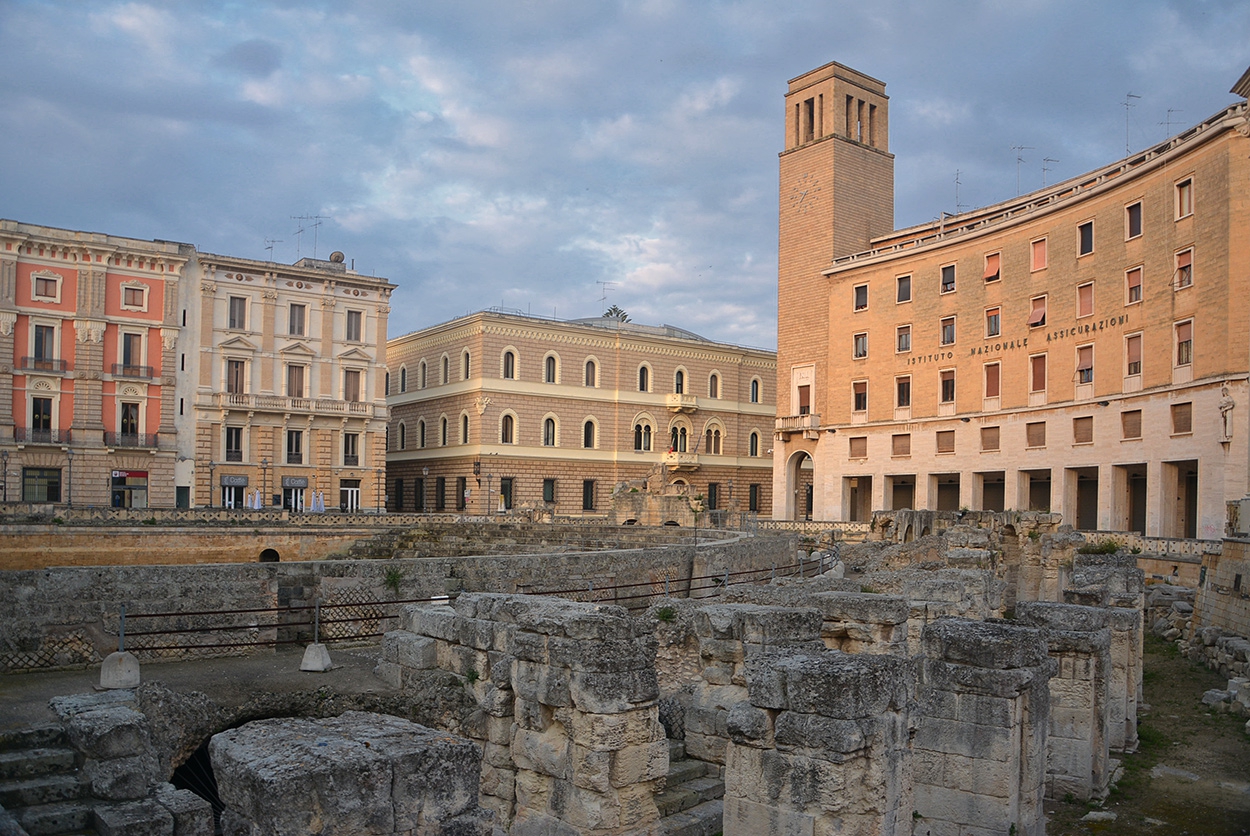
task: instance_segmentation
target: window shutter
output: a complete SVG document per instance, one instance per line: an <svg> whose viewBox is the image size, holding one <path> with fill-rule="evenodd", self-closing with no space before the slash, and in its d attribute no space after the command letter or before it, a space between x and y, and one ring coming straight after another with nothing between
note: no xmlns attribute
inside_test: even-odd
<svg viewBox="0 0 1250 836"><path fill-rule="evenodd" d="M867 458L867 437L851 437L849 440L849 458Z"/></svg>
<svg viewBox="0 0 1250 836"><path fill-rule="evenodd" d="M1141 424L1142 416L1141 409L1122 412L1122 437L1125 439L1140 439L1142 429Z"/></svg>
<svg viewBox="0 0 1250 836"><path fill-rule="evenodd" d="M955 434L953 430L945 430L936 432L936 451L939 453L953 453L955 450Z"/></svg>
<svg viewBox="0 0 1250 836"><path fill-rule="evenodd" d="M996 426L991 427L983 427L981 430L981 447L983 451L995 451L1000 449L1000 428Z"/></svg>
<svg viewBox="0 0 1250 836"><path fill-rule="evenodd" d="M1082 285L1078 289L1078 316L1087 316L1092 315L1094 302L1093 297L1093 284Z"/></svg>
<svg viewBox="0 0 1250 836"><path fill-rule="evenodd" d="M1026 443L1028 447L1044 447L1046 444L1046 426L1045 422L1033 422L1026 425Z"/></svg>
<svg viewBox="0 0 1250 836"><path fill-rule="evenodd" d="M1093 443L1093 416L1082 417L1074 418L1073 423L1074 443L1079 444Z"/></svg>
<svg viewBox="0 0 1250 836"><path fill-rule="evenodd" d="M1000 365L996 363L985 366L985 397L998 397L1000 394Z"/></svg>
<svg viewBox="0 0 1250 836"><path fill-rule="evenodd" d="M905 456L910 455L910 434L896 434L892 436L892 455L897 456Z"/></svg>
<svg viewBox="0 0 1250 836"><path fill-rule="evenodd" d="M1173 433L1178 434L1188 433L1192 432L1192 403L1186 402L1172 405Z"/></svg>

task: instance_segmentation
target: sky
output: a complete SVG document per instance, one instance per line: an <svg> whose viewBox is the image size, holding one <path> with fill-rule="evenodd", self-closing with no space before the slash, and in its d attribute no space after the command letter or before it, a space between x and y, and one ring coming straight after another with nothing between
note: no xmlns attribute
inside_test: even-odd
<svg viewBox="0 0 1250 836"><path fill-rule="evenodd" d="M890 100L890 147L895 156L897 227L997 202L1105 165L1201 121L1237 100L1228 90L1250 64L1250 3L1245 0L702 0L266 0L131 2L64 0L0 0L0 217L49 226L190 243L207 252L285 262L342 250L358 272L392 280L391 337L491 306L564 319L595 316L615 303L639 323L675 325L720 341L771 348L776 346L777 176L787 80L834 60L886 82Z"/></svg>

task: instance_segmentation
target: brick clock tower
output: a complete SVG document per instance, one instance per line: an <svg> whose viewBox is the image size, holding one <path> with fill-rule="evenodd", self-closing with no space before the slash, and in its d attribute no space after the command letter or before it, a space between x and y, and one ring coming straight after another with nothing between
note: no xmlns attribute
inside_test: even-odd
<svg viewBox="0 0 1250 836"><path fill-rule="evenodd" d="M844 336L829 333L839 320L830 309L831 301L844 292L846 312L851 310L850 288L833 288L822 274L836 258L869 249L873 238L893 231L893 157L888 151L888 104L884 83L835 62L790 80L785 100L785 150L780 154L778 316L777 431L774 446L774 519L805 519L811 512L813 494L822 488L813 482L812 459L818 442L821 406L831 397L851 397L847 382L827 380L829 341Z"/></svg>

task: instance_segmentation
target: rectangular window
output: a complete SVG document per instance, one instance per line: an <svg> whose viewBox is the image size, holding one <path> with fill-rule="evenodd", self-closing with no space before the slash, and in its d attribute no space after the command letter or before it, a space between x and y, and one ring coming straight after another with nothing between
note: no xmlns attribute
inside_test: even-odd
<svg viewBox="0 0 1250 836"><path fill-rule="evenodd" d="M985 267L983 277L986 282L998 281L1000 278L1000 269L1001 256L998 252L985 256Z"/></svg>
<svg viewBox="0 0 1250 836"><path fill-rule="evenodd" d="M61 468L22 468L22 498L24 502L57 503L61 501Z"/></svg>
<svg viewBox="0 0 1250 836"><path fill-rule="evenodd" d="M291 336L305 336L306 305L302 304L293 304L289 306L288 334Z"/></svg>
<svg viewBox="0 0 1250 836"><path fill-rule="evenodd" d="M985 334L987 338L999 336L1001 332L1001 309L997 307L986 309L986 325Z"/></svg>
<svg viewBox="0 0 1250 836"><path fill-rule="evenodd" d="M1030 392L1044 392L1047 388L1047 355L1042 354L1030 357Z"/></svg>
<svg viewBox="0 0 1250 836"><path fill-rule="evenodd" d="M542 500L544 503L553 504L556 502L556 481L552 478L544 478L542 488Z"/></svg>
<svg viewBox="0 0 1250 836"><path fill-rule="evenodd" d="M288 430L286 436L286 464L303 464L302 450L303 446L303 430Z"/></svg>
<svg viewBox="0 0 1250 836"><path fill-rule="evenodd" d="M892 434L892 446L891 448L893 456L910 456L910 433Z"/></svg>
<svg viewBox="0 0 1250 836"><path fill-rule="evenodd" d="M122 364L125 369L124 374L137 374L137 367L143 365L143 335L134 333L122 333Z"/></svg>
<svg viewBox="0 0 1250 836"><path fill-rule="evenodd" d="M345 339L349 342L360 342L362 339L362 323L363 315L361 311L349 310L346 313L346 322Z"/></svg>
<svg viewBox="0 0 1250 836"><path fill-rule="evenodd" d="M1176 254L1175 261L1175 270L1174 289L1180 289L1192 286L1193 282L1193 253L1192 249L1187 249Z"/></svg>
<svg viewBox="0 0 1250 836"><path fill-rule="evenodd" d="M853 384L853 410L859 412L867 411L867 381L855 381Z"/></svg>
<svg viewBox="0 0 1250 836"><path fill-rule="evenodd" d="M595 480L583 480L582 491L582 510L587 511L595 509Z"/></svg>
<svg viewBox="0 0 1250 836"><path fill-rule="evenodd" d="M855 359L861 359L867 357L868 347L868 333L859 333L853 335L853 355Z"/></svg>
<svg viewBox="0 0 1250 836"><path fill-rule="evenodd" d="M225 429L225 457L227 462L243 462L243 428L235 426L227 426Z"/></svg>
<svg viewBox="0 0 1250 836"><path fill-rule="evenodd" d="M343 465L349 467L359 466L359 433L343 433Z"/></svg>
<svg viewBox="0 0 1250 836"><path fill-rule="evenodd" d="M955 370L944 370L940 372L940 399L942 403L954 403L955 399Z"/></svg>
<svg viewBox="0 0 1250 836"><path fill-rule="evenodd" d="M1176 350L1176 366L1182 366L1191 365L1193 360L1192 333L1192 320L1176 324L1175 328Z"/></svg>
<svg viewBox="0 0 1250 836"><path fill-rule="evenodd" d="M941 268L941 294L955 291L955 279L956 273L954 264L946 265Z"/></svg>
<svg viewBox="0 0 1250 836"><path fill-rule="evenodd" d="M1126 304L1133 304L1142 301L1142 279L1143 271L1141 267L1136 267L1126 271Z"/></svg>
<svg viewBox="0 0 1250 836"><path fill-rule="evenodd" d="M1092 253L1094 249L1094 226L1093 221L1088 221L1079 225L1079 255L1086 255Z"/></svg>
<svg viewBox="0 0 1250 836"><path fill-rule="evenodd" d="M753 483L748 485L748 508L749 512L758 512L760 505L760 484Z"/></svg>
<svg viewBox="0 0 1250 836"><path fill-rule="evenodd" d="M1047 239L1042 238L1031 242L1031 271L1038 271L1044 269L1048 266L1047 247Z"/></svg>
<svg viewBox="0 0 1250 836"><path fill-rule="evenodd" d="M1122 439L1140 439L1142 436L1142 413L1140 409L1121 412L1122 426Z"/></svg>
<svg viewBox="0 0 1250 836"><path fill-rule="evenodd" d="M1137 202L1126 207L1125 213L1126 239L1130 239L1138 237L1142 235L1142 206L1141 202Z"/></svg>
<svg viewBox="0 0 1250 836"><path fill-rule="evenodd" d="M1077 382L1081 384L1093 383L1094 365L1094 348L1091 344L1086 346L1081 346L1077 348Z"/></svg>
<svg viewBox="0 0 1250 836"><path fill-rule="evenodd" d="M911 378L908 376L896 378L896 407L901 408L911 407Z"/></svg>
<svg viewBox="0 0 1250 836"><path fill-rule="evenodd" d="M302 398L306 397L305 388L305 367L298 365L287 365L287 396L291 398Z"/></svg>
<svg viewBox="0 0 1250 836"><path fill-rule="evenodd" d="M1172 426L1172 430L1173 434L1186 434L1192 432L1192 402L1176 403L1171 406Z"/></svg>
<svg viewBox="0 0 1250 836"><path fill-rule="evenodd" d="M246 390L246 361L240 360L227 360L226 389L227 393L234 394L243 394Z"/></svg>
<svg viewBox="0 0 1250 836"><path fill-rule="evenodd" d="M1000 397L1001 367L999 363L993 363L984 366L985 372L985 398Z"/></svg>
<svg viewBox="0 0 1250 836"><path fill-rule="evenodd" d="M246 319L247 301L246 297L242 297L230 296L228 302L228 328L236 330L242 330L246 329Z"/></svg>
<svg viewBox="0 0 1250 836"><path fill-rule="evenodd" d="M909 274L906 276L900 276L896 278L896 303L910 302L911 298L911 278Z"/></svg>
<svg viewBox="0 0 1250 836"><path fill-rule="evenodd" d="M1026 446L1030 448L1038 448L1045 447L1046 443L1046 425L1044 421L1042 422L1031 422L1026 424Z"/></svg>
<svg viewBox="0 0 1250 836"><path fill-rule="evenodd" d="M954 316L941 319L940 324L940 340L942 345L949 345L955 343L956 339L956 320Z"/></svg>
<svg viewBox="0 0 1250 836"><path fill-rule="evenodd" d="M1092 316L1094 311L1094 286L1092 282L1078 286L1077 313L1078 317L1085 317Z"/></svg>
<svg viewBox="0 0 1250 836"><path fill-rule="evenodd" d="M943 453L955 453L955 434L954 430L943 430L936 432L936 452L940 454Z"/></svg>
<svg viewBox="0 0 1250 836"><path fill-rule="evenodd" d="M446 508L446 478L442 476L436 477L435 490L435 511L444 511Z"/></svg>
<svg viewBox="0 0 1250 836"><path fill-rule="evenodd" d="M858 437L853 437L849 438L849 458L854 459L860 459L867 458L867 437L862 436Z"/></svg>
<svg viewBox="0 0 1250 836"><path fill-rule="evenodd" d="M59 276L34 276L33 296L38 299L57 300L59 293L59 286L60 280Z"/></svg>
<svg viewBox="0 0 1250 836"><path fill-rule="evenodd" d="M37 433L50 434L53 426L52 408L53 402L51 398L31 397L31 429Z"/></svg>
<svg viewBox="0 0 1250 836"><path fill-rule="evenodd" d="M911 325L903 325L897 327L896 334L896 351L900 353L911 351Z"/></svg>
<svg viewBox="0 0 1250 836"><path fill-rule="evenodd" d="M467 477L461 476L456 478L455 497L455 504L456 510L462 511L466 509L467 505L467 499L466 495L467 487Z"/></svg>
<svg viewBox="0 0 1250 836"><path fill-rule="evenodd" d="M33 352L35 361L56 359L56 326L35 324L34 329L34 337Z"/></svg>
<svg viewBox="0 0 1250 836"><path fill-rule="evenodd" d="M981 427L981 451L996 451L1000 449L1000 428L996 426L990 427Z"/></svg>
<svg viewBox="0 0 1250 836"><path fill-rule="evenodd" d="M122 288L122 307L126 309L139 310L143 310L146 306L146 288L137 286L126 286Z"/></svg>
<svg viewBox="0 0 1250 836"><path fill-rule="evenodd" d="M797 387L798 401L798 414L803 415L810 414L811 410L810 386L806 385L801 385Z"/></svg>
<svg viewBox="0 0 1250 836"><path fill-rule="evenodd" d="M1046 324L1047 296L1034 297L1031 301L1031 308L1028 323L1028 327L1040 327Z"/></svg>
<svg viewBox="0 0 1250 836"><path fill-rule="evenodd" d="M1092 416L1082 416L1073 419L1073 432L1074 444L1089 444L1093 443L1093 422L1094 420Z"/></svg>
<svg viewBox="0 0 1250 836"><path fill-rule="evenodd" d="M1176 218L1179 219L1189 216L1193 213L1193 185L1192 178L1188 178L1176 184Z"/></svg>
<svg viewBox="0 0 1250 836"><path fill-rule="evenodd" d="M868 305L868 285L864 284L853 287L853 306L855 311L867 309Z"/></svg>
<svg viewBox="0 0 1250 836"><path fill-rule="evenodd" d="M122 402L120 405L120 417L119 428L122 435L127 436L137 436L139 433L139 427L140 411L138 403Z"/></svg>
<svg viewBox="0 0 1250 836"><path fill-rule="evenodd" d="M1137 334L1126 337L1125 344L1126 368L1126 375L1141 375L1142 365L1142 334Z"/></svg>
<svg viewBox="0 0 1250 836"><path fill-rule="evenodd" d="M361 372L358 370L344 370L344 391L343 396L345 401L352 402L361 402Z"/></svg>

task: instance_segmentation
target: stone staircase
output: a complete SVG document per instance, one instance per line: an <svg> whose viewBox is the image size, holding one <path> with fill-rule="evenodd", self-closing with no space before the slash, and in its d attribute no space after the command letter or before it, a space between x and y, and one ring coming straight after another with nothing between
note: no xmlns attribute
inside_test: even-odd
<svg viewBox="0 0 1250 836"><path fill-rule="evenodd" d="M61 727L49 727L0 732L0 806L14 818L29 836L79 836L96 833L92 827L93 816L77 753L70 747Z"/></svg>
<svg viewBox="0 0 1250 836"><path fill-rule="evenodd" d="M670 766L665 789L654 798L661 815L661 833L665 836L712 836L721 833L724 786L721 767L715 764L687 758L683 741L669 739Z"/></svg>

